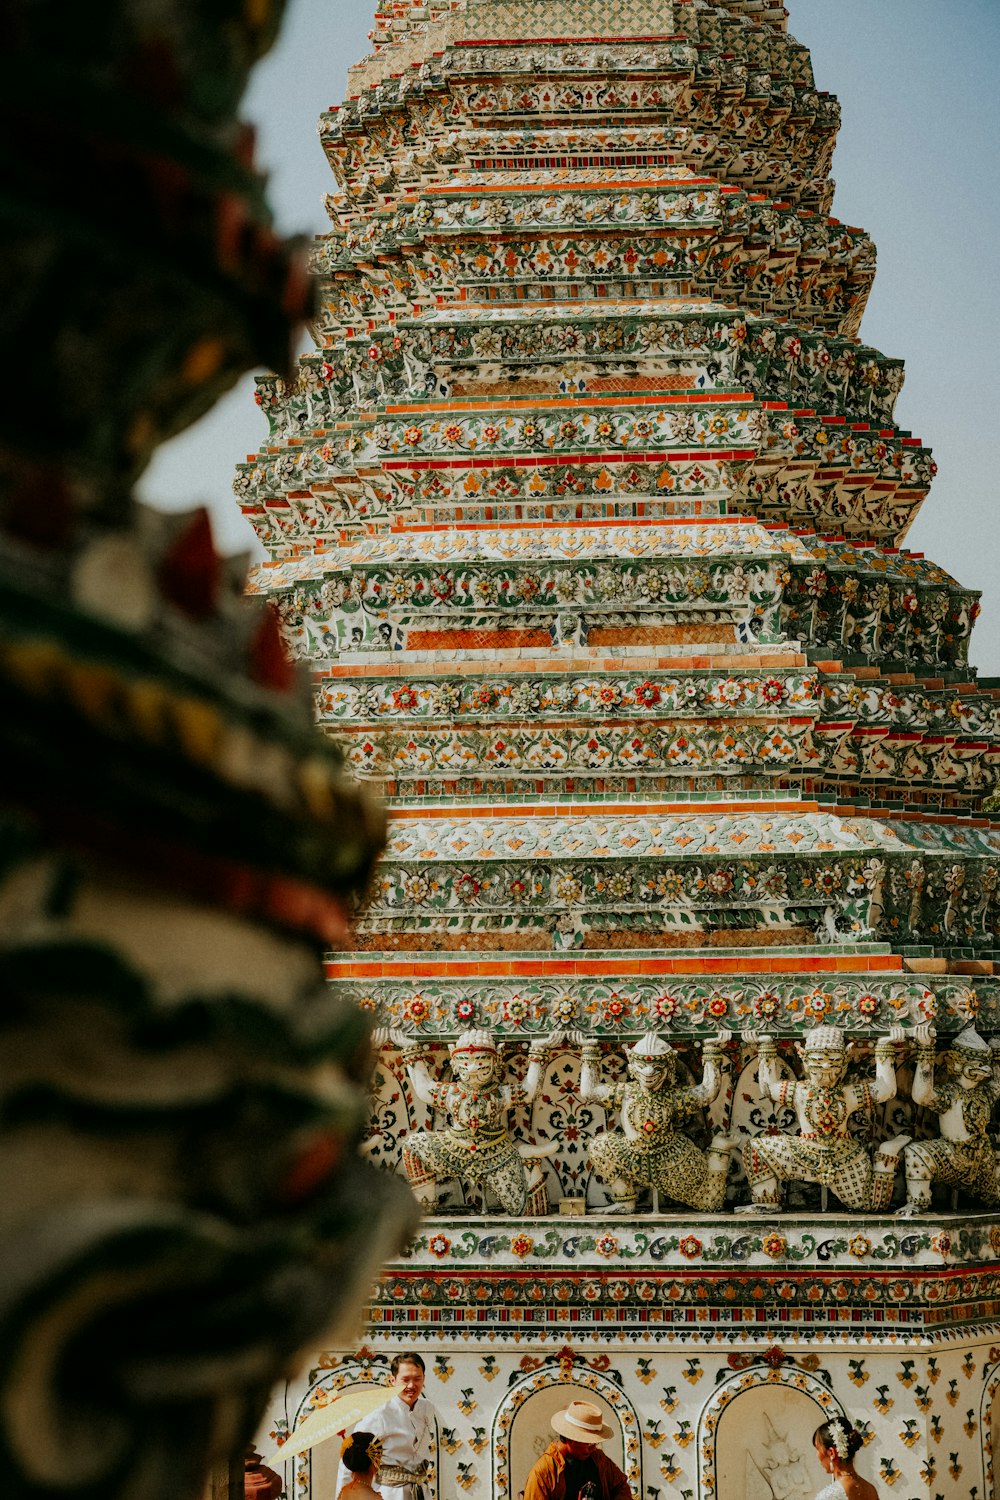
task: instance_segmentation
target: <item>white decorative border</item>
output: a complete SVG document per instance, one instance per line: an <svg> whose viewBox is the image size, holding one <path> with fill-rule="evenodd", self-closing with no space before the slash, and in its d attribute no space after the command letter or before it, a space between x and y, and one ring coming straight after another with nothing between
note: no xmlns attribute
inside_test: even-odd
<svg viewBox="0 0 1000 1500"><path fill-rule="evenodd" d="M984 1485L983 1494L989 1497L996 1495L994 1458L992 1436L992 1409L994 1398L1000 1391L1000 1364L996 1364L984 1385L980 1409L980 1430ZM984 1367L984 1375L989 1366Z"/></svg>
<svg viewBox="0 0 1000 1500"><path fill-rule="evenodd" d="M373 1366L370 1361L346 1360L334 1369L323 1373L305 1392L294 1413L288 1437L293 1436L298 1424L324 1403L315 1401L317 1391L335 1395L351 1386L384 1385L388 1401L392 1392L388 1361L383 1365ZM312 1478L311 1449L293 1459L294 1471L294 1484L290 1492L295 1500L312 1500ZM440 1455L435 1451L435 1463ZM379 1379L382 1374L386 1379Z"/></svg>
<svg viewBox="0 0 1000 1500"><path fill-rule="evenodd" d="M579 1217L550 1216L528 1221L529 1228L501 1214L484 1217L426 1217L405 1258L386 1263L386 1278L401 1271L477 1275L483 1270L555 1273L580 1279L621 1275L662 1278L684 1272L720 1281L735 1273L812 1269L824 1275L846 1270L866 1272L903 1281L958 1265L993 1270L1000 1262L1000 1213L923 1215L904 1223L890 1215L866 1215L863 1225L847 1211L811 1215L760 1213L718 1223L693 1219L689 1212L639 1214L615 1220L611 1229L599 1208ZM905 1296L890 1294L891 1300L905 1303ZM655 1304L655 1296L640 1299Z"/></svg>

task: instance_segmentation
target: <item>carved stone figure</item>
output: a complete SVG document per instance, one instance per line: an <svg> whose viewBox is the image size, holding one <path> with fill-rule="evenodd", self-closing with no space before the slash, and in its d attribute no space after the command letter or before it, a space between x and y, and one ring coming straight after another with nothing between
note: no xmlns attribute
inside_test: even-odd
<svg viewBox="0 0 1000 1500"><path fill-rule="evenodd" d="M972 914L978 928L985 936L990 933L990 910L1000 884L1000 872L995 865L988 865L980 872L980 882L979 897Z"/></svg>
<svg viewBox="0 0 1000 1500"><path fill-rule="evenodd" d="M677 1059L673 1047L651 1032L628 1050L628 1078L620 1084L600 1083L597 1042L583 1043L580 1088L581 1098L621 1110L621 1128L596 1135L589 1145L588 1159L592 1168L607 1183L612 1202L606 1213L625 1214L635 1211L638 1187L650 1187L689 1207L704 1212L718 1212L724 1201L731 1148L736 1142L723 1134L715 1136L707 1153L698 1148L679 1128L685 1121L702 1118L704 1109L716 1099L726 1075L720 1043L711 1039L704 1044L702 1082L696 1086L680 1086L676 1080Z"/></svg>
<svg viewBox="0 0 1000 1500"><path fill-rule="evenodd" d="M904 876L905 883L910 892L910 900L908 918L908 925L911 931L915 932L920 931L922 899L926 883L926 873L921 862L918 858L914 858Z"/></svg>
<svg viewBox="0 0 1000 1500"><path fill-rule="evenodd" d="M477 1184L488 1184L507 1213L534 1217L549 1212L543 1172L538 1160L555 1151L555 1142L536 1147L515 1140L508 1125L511 1109L530 1103L537 1094L552 1037L532 1040L525 1083L502 1083L502 1059L492 1035L483 1029L463 1032L450 1051L452 1081L435 1081L412 1038L393 1033L393 1040L400 1047L414 1093L426 1104L449 1115L447 1127L418 1132L409 1138L403 1152L404 1167L415 1196L431 1212L436 1204L438 1182L453 1177Z"/></svg>
<svg viewBox="0 0 1000 1500"><path fill-rule="evenodd" d="M894 1044L903 1039L903 1028L895 1027L876 1045L876 1080L846 1082L847 1052L841 1029L826 1025L813 1028L800 1052L805 1077L800 1081L779 1078L774 1039L766 1033L747 1035L759 1045L759 1084L761 1091L780 1104L795 1108L800 1135L758 1136L743 1145L743 1162L753 1200L736 1211L781 1208L780 1184L791 1179L831 1187L846 1206L863 1211L886 1210L891 1200L895 1169L909 1136L900 1136L879 1146L874 1158L848 1131L850 1116L858 1110L868 1112L896 1095Z"/></svg>
<svg viewBox="0 0 1000 1500"><path fill-rule="evenodd" d="M918 1051L912 1094L914 1103L939 1114L940 1139L908 1144L905 1153L907 1199L899 1214L907 1217L930 1209L932 1184L936 1180L960 1188L985 1205L994 1206L1000 1203L1000 1177L988 1128L994 1104L1000 1096L1000 1038L988 1043L970 1026L959 1035L943 1057L951 1077L935 1084L935 1028L929 1023L916 1028Z"/></svg>
<svg viewBox="0 0 1000 1500"><path fill-rule="evenodd" d="M948 933L954 932L959 915L961 900L965 882L965 869L961 864L955 863L950 867L944 878L944 886L948 896L943 919L944 930Z"/></svg>
<svg viewBox="0 0 1000 1500"><path fill-rule="evenodd" d="M884 917L885 899L884 891L886 879L886 865L884 860L874 857L867 862L863 874L865 885L869 895L869 903L867 919L867 925L870 932L876 934L880 931Z"/></svg>
<svg viewBox="0 0 1000 1500"><path fill-rule="evenodd" d="M765 1411L760 1422L755 1424L756 1452L746 1452L745 1466L745 1500L800 1500L811 1493L812 1488L802 1455L788 1435L778 1430Z"/></svg>

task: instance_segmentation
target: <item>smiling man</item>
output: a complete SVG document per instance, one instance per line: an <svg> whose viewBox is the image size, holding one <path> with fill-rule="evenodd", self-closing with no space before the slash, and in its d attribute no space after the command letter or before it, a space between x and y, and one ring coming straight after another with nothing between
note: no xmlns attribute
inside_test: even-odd
<svg viewBox="0 0 1000 1500"><path fill-rule="evenodd" d="M433 1459L437 1414L434 1407L423 1394L426 1367L420 1353L405 1351L394 1357L390 1365L392 1380L392 1395L386 1403L364 1418L359 1425L382 1441L381 1465L372 1483L384 1500L423 1500L425 1487ZM338 1477L337 1492L353 1477L342 1464Z"/></svg>
<svg viewBox="0 0 1000 1500"><path fill-rule="evenodd" d="M603 1452L600 1445L613 1436L613 1429L604 1423L601 1410L595 1405L582 1401L572 1401L566 1409L555 1413L550 1424L558 1436L532 1468L525 1483L524 1500L633 1500L626 1475Z"/></svg>

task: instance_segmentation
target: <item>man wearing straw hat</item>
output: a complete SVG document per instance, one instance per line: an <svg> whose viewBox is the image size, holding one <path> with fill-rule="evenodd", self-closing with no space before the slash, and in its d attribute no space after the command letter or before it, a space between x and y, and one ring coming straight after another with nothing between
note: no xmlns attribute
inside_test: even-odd
<svg viewBox="0 0 1000 1500"><path fill-rule="evenodd" d="M600 1408L586 1401L572 1401L564 1410L556 1412L551 1419L551 1425L558 1436L548 1447L529 1473L524 1487L524 1500L633 1500L626 1475L603 1452L600 1445L614 1435L612 1428L605 1424Z"/></svg>

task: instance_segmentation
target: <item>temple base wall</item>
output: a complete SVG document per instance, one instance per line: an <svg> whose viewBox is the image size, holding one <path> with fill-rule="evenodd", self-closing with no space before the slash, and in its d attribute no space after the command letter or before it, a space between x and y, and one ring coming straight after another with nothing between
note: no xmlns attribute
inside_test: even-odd
<svg viewBox="0 0 1000 1500"><path fill-rule="evenodd" d="M518 1500L528 1469L551 1439L550 1415L577 1396L596 1401L617 1433L607 1450L628 1473L636 1500L675 1495L681 1500L811 1500L824 1481L810 1442L817 1425L844 1413L867 1435L858 1470L898 1500L996 1500L991 1454L1000 1411L999 1222L967 1218L853 1221L833 1215L721 1221L650 1215L614 1222L551 1217L522 1226L508 1219L428 1220L410 1258L387 1268L370 1311L369 1334L356 1349L318 1352L308 1371L277 1393L261 1441L285 1437L310 1410L359 1385L388 1383L391 1355L408 1348L420 1351L427 1365L427 1394L439 1412L438 1493L440 1500ZM339 1445L334 1441L286 1464L287 1494L301 1500L333 1500Z"/></svg>

